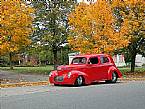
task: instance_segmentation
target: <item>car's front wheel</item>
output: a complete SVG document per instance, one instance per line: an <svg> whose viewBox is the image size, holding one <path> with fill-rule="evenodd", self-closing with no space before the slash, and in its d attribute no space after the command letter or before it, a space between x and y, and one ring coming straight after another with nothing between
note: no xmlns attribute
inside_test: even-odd
<svg viewBox="0 0 145 109"><path fill-rule="evenodd" d="M110 80L106 80L107 83L116 83L118 78L117 73L113 72L112 75L112 79Z"/></svg>
<svg viewBox="0 0 145 109"><path fill-rule="evenodd" d="M75 84L75 86L82 86L84 82L84 80L82 76L78 76L76 79Z"/></svg>
<svg viewBox="0 0 145 109"><path fill-rule="evenodd" d="M61 86L58 84L54 84L54 86Z"/></svg>

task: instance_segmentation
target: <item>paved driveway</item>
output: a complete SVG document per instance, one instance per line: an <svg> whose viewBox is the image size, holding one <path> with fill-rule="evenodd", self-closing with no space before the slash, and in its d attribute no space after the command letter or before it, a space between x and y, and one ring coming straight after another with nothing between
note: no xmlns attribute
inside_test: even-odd
<svg viewBox="0 0 145 109"><path fill-rule="evenodd" d="M141 82L137 81L135 82L125 82L114 84L109 84L101 83L99 84L80 87L70 87L62 86L64 87L46 86L24 87L1 89L1 100L0 98L1 105L1 109L144 109L145 105L145 81Z"/></svg>

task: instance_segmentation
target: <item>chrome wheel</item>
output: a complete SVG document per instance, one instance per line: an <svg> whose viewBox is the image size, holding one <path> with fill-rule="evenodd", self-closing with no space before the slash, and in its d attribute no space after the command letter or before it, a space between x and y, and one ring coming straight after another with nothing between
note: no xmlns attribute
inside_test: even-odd
<svg viewBox="0 0 145 109"><path fill-rule="evenodd" d="M117 79L117 75L114 71L112 74L112 78L111 82L114 83L116 83Z"/></svg>
<svg viewBox="0 0 145 109"><path fill-rule="evenodd" d="M110 80L106 80L107 83L116 83L117 79L118 79L118 75L114 72L112 74L112 79Z"/></svg>
<svg viewBox="0 0 145 109"><path fill-rule="evenodd" d="M83 84L83 78L84 77L80 76L76 79L75 85L78 86L82 86Z"/></svg>

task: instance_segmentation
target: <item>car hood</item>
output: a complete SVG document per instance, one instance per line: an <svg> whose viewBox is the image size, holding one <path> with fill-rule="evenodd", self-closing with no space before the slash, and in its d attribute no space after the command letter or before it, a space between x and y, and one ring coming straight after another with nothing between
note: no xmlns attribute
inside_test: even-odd
<svg viewBox="0 0 145 109"><path fill-rule="evenodd" d="M61 65L63 66L58 66L57 69L58 76L59 75L65 74L73 70L79 70L80 68L84 68L86 66L84 65Z"/></svg>
<svg viewBox="0 0 145 109"><path fill-rule="evenodd" d="M57 70L72 70L84 67L84 65L61 65L63 66L59 66L58 65Z"/></svg>

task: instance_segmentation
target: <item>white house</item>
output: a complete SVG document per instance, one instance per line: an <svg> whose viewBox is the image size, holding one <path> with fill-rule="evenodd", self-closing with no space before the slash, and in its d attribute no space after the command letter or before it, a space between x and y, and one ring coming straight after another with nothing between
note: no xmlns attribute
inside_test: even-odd
<svg viewBox="0 0 145 109"><path fill-rule="evenodd" d="M141 65L145 64L145 57L141 56L143 55L138 54L137 56L136 54L135 65L138 66L143 66Z"/></svg>
<svg viewBox="0 0 145 109"><path fill-rule="evenodd" d="M114 62L117 67L119 67L126 66L125 59L124 60L124 55L120 55L118 54L116 55L115 55L112 57Z"/></svg>

